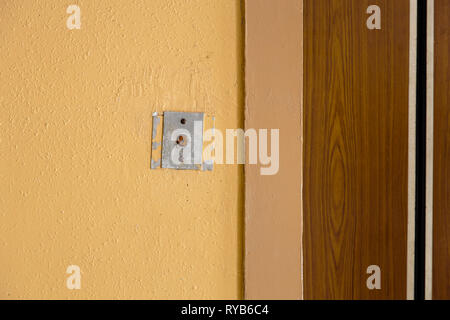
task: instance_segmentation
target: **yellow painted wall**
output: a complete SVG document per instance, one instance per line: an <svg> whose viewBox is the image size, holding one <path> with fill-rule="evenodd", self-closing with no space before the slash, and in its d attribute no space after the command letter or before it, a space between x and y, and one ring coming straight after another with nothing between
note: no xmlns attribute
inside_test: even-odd
<svg viewBox="0 0 450 320"><path fill-rule="evenodd" d="M219 129L242 127L243 118L242 47L242 12L240 0L83 0L1 0L0 8L0 299L76 299L131 298L154 299L233 299L242 297L242 253L243 169L237 166L216 166L213 173L167 170L150 171L151 114L155 111L203 111L216 116L216 125ZM82 269L82 290L67 290L66 285L66 268L74 263ZM68 30L66 7L75 3L81 7L81 30Z"/></svg>

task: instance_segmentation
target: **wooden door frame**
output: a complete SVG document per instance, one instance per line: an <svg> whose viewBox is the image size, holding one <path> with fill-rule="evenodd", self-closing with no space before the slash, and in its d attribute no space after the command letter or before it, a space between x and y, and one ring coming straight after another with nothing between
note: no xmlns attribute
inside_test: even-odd
<svg viewBox="0 0 450 320"><path fill-rule="evenodd" d="M245 0L246 33L246 54L245 78L246 94L245 129L280 128L280 170L277 175L269 177L259 175L260 165L245 165L245 246L244 295L246 299L303 299L302 222L302 202L303 98L303 0ZM410 11L410 60L408 188L408 212L407 289L406 295L408 299L414 299L415 211L415 159L416 67L417 17L417 0L410 0L411 6ZM283 159L286 154L289 161Z"/></svg>
<svg viewBox="0 0 450 320"><path fill-rule="evenodd" d="M302 146L303 32L303 0L246 0L246 74L245 78L246 92L245 129L280 129L280 161L279 172L272 176L261 176L260 165L245 165L245 299L302 299L302 256L301 252L302 226L301 206L302 158Z"/></svg>

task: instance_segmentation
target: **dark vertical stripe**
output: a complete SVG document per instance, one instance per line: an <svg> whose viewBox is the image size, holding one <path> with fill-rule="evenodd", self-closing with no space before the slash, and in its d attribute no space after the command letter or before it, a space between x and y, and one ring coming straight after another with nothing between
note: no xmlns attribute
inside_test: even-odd
<svg viewBox="0 0 450 320"><path fill-rule="evenodd" d="M426 196L425 192L426 180L426 137L427 127L426 128L427 115L426 105L427 75L427 0L418 0L418 28L417 32L418 36L417 46L417 99L416 110L417 114L416 123L416 223L415 268L415 299L424 300L425 296L425 204Z"/></svg>

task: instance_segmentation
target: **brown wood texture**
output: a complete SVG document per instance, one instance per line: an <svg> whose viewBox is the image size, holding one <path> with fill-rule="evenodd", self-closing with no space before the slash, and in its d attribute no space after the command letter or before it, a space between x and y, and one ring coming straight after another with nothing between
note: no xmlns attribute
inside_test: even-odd
<svg viewBox="0 0 450 320"><path fill-rule="evenodd" d="M304 206L304 299L406 299L408 135L409 32L409 0L305 0L304 5L304 184L303 188ZM382 30L368 30L366 26L368 5L381 6ZM365 272L370 265L378 265L381 269L381 290L369 290L365 284L369 275Z"/></svg>
<svg viewBox="0 0 450 320"><path fill-rule="evenodd" d="M435 0L435 36L434 61L435 65L434 72L434 161L433 196L433 299L450 299L450 1L446 0Z"/></svg>
<svg viewBox="0 0 450 320"><path fill-rule="evenodd" d="M271 176L261 176L260 165L245 165L245 209L246 213L245 228L245 299L302 299L301 268L301 227L302 223L301 208L301 140L302 66L302 0L246 0L246 101L245 124L246 129L279 129L279 173Z"/></svg>

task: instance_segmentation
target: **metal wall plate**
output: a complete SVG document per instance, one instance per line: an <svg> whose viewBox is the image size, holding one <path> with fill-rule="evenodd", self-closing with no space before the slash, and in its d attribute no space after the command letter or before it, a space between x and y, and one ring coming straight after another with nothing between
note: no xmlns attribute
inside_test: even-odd
<svg viewBox="0 0 450 320"><path fill-rule="evenodd" d="M154 112L152 116L153 120L152 121L152 140L151 149L152 147L151 156L151 169L157 169L161 167L162 133L162 123L163 117L156 112Z"/></svg>
<svg viewBox="0 0 450 320"><path fill-rule="evenodd" d="M162 146L160 162L152 156L152 168L159 167L160 163L162 168L184 170L200 170L202 166L203 138L203 124L204 114L199 112L164 112L163 120L162 139ZM159 117L154 115L153 120L153 130L152 153L157 153L158 145L158 121Z"/></svg>
<svg viewBox="0 0 450 320"><path fill-rule="evenodd" d="M200 170L202 165L203 137L203 127L204 113L172 112L164 112L162 146L162 168L193 170Z"/></svg>
<svg viewBox="0 0 450 320"><path fill-rule="evenodd" d="M213 171L215 154L215 117L211 115L207 115L203 113L177 112L165 112L161 114L154 112L153 117L151 161L151 169L159 169L163 168L181 170L192 170Z"/></svg>

